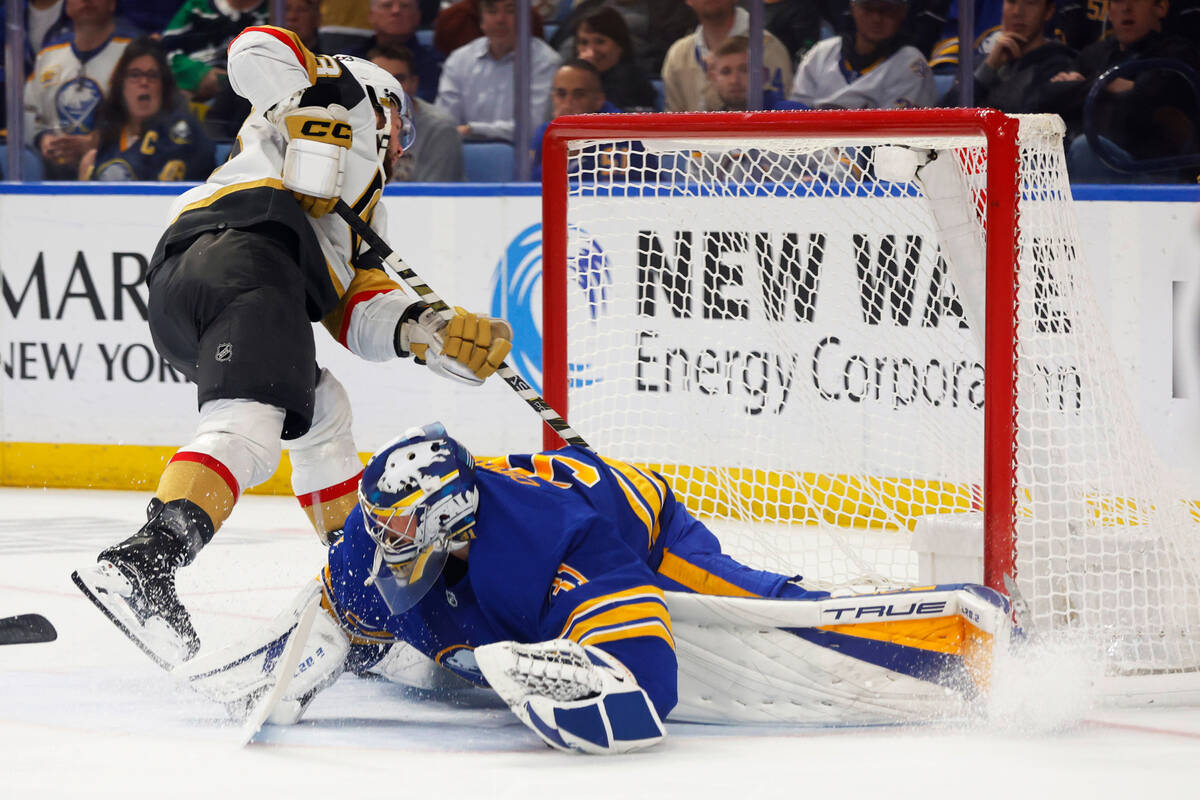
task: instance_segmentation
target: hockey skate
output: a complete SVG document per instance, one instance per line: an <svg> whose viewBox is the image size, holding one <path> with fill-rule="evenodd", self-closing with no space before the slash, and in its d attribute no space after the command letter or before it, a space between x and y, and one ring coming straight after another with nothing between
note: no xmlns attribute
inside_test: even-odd
<svg viewBox="0 0 1200 800"><path fill-rule="evenodd" d="M190 658L199 650L200 642L187 611L178 598L175 585L175 573L179 566L190 563L194 554L190 545L185 514L156 502L151 504L150 519L138 533L123 542L101 552L95 564L72 573L72 579L89 600L141 649L163 668L168 670Z"/></svg>

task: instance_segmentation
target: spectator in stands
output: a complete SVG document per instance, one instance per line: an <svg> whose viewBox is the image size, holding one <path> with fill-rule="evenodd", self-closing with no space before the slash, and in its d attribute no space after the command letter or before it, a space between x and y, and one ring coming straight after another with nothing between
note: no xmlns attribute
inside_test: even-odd
<svg viewBox="0 0 1200 800"><path fill-rule="evenodd" d="M904 41L900 29L907 11L907 0L854 0L851 5L854 32L824 40L809 51L797 72L789 98L814 108L890 108L931 106L935 99L935 86L932 73L922 53Z"/></svg>
<svg viewBox="0 0 1200 800"><path fill-rule="evenodd" d="M365 48L365 43L372 37L372 28L369 20L371 0L320 0L320 20L319 39L324 49L316 51L328 54L362 52Z"/></svg>
<svg viewBox="0 0 1200 800"><path fill-rule="evenodd" d="M662 70L666 100L666 107L668 111L708 110L718 106L719 102L708 80L707 72L709 55L730 36L747 35L749 21L748 12L736 6L736 0L686 0L700 20L694 32L676 41L667 53ZM791 73L791 62L785 47L770 32L764 32L763 61L768 71L766 86L780 92L784 92Z"/></svg>
<svg viewBox="0 0 1200 800"><path fill-rule="evenodd" d="M835 31L848 26L848 0L778 0L764 4L764 27L780 40L794 63L799 63L808 50L822 38L822 24L826 23Z"/></svg>
<svg viewBox="0 0 1200 800"><path fill-rule="evenodd" d="M1113 35L1109 0L1062 0L1054 22L1055 32L1064 42L1076 50L1081 50L1087 46ZM1172 0L1163 21L1163 32L1182 36L1200 46L1200 0Z"/></svg>
<svg viewBox="0 0 1200 800"><path fill-rule="evenodd" d="M438 13L434 23L434 46L442 54L447 55L485 35L481 22L481 0L459 0ZM531 9L532 36L540 39L544 37L544 27L541 17L535 9Z"/></svg>
<svg viewBox="0 0 1200 800"><path fill-rule="evenodd" d="M376 46L367 54L370 60L394 76L400 83L412 102L412 119L417 136L414 144L405 150L393 171L392 180L402 182L457 182L465 180L463 148L454 119L443 110L419 97L420 79L416 72L414 55L404 46Z"/></svg>
<svg viewBox="0 0 1200 800"><path fill-rule="evenodd" d="M748 107L749 75L749 38L745 36L735 36L728 39L712 53L709 59L708 77L713 93L717 96L719 103L712 111L745 111ZM803 104L787 100L777 91L767 88L764 92L762 110L800 110L809 108Z"/></svg>
<svg viewBox="0 0 1200 800"><path fill-rule="evenodd" d="M221 81L221 87L210 103L203 122L210 136L219 141L232 141L251 110L249 101L237 94L227 81ZM283 26L295 33L305 47L315 53L338 52L325 49L320 40L321 14L319 0L285 0Z"/></svg>
<svg viewBox="0 0 1200 800"><path fill-rule="evenodd" d="M99 109L97 126L98 146L83 157L79 176L81 180L118 181L202 181L214 168L214 147L197 119L188 112L186 103L177 91L164 52L154 39L143 37L135 40L128 45L114 69L110 91Z"/></svg>
<svg viewBox="0 0 1200 800"><path fill-rule="evenodd" d="M931 52L926 53L930 65L936 75L956 74L958 68L960 48L958 29L957 7L960 0L955 1L945 16L941 37L935 43ZM988 54L991 41L999 33L1002 4L1002 0L974 0L974 44L972 52L973 66L981 63Z"/></svg>
<svg viewBox="0 0 1200 800"><path fill-rule="evenodd" d="M169 25L170 21L177 12L182 4L182 0L118 0L117 14L119 18L124 20L132 26L149 35L158 35Z"/></svg>
<svg viewBox="0 0 1200 800"><path fill-rule="evenodd" d="M163 33L162 45L167 54L176 83L194 101L209 101L228 83L226 76L226 53L229 43L246 27L268 24L270 0L186 0Z"/></svg>
<svg viewBox="0 0 1200 800"><path fill-rule="evenodd" d="M1068 165L1072 179L1083 181L1129 181L1137 178L1111 170L1095 155L1083 134L1083 104L1095 80L1110 67L1130 61L1154 58L1176 60L1200 70L1200 57L1194 44L1183 37L1166 34L1160 30L1168 9L1167 0L1110 0L1109 6L1114 36L1087 46L1078 56L1073 68L1051 77L1056 93L1050 108L1064 117L1076 137L1068 150ZM1153 69L1128 78L1120 77L1105 84L1093 121L1096 132L1133 159L1142 160L1195 152L1197 141L1197 111L1193 89L1175 73Z"/></svg>
<svg viewBox="0 0 1200 800"><path fill-rule="evenodd" d="M372 48L402 46L409 50L413 57L421 91L419 97L431 103L435 101L441 69L441 57L431 48L421 44L415 35L420 23L420 10L417 0L371 0L369 18L373 34L358 50L346 51L351 55L366 57Z"/></svg>
<svg viewBox="0 0 1200 800"><path fill-rule="evenodd" d="M134 32L118 24L115 18L115 0L66 0L66 12L72 23L71 33L59 43L52 43L40 51L24 89L25 134L27 143L39 152L45 164L45 178L52 180L72 180L77 177L80 160L87 151L95 147L96 114L110 82L113 70Z"/></svg>
<svg viewBox="0 0 1200 800"><path fill-rule="evenodd" d="M646 75L656 76L661 73L663 61L667 51L674 42L694 29L697 23L696 15L683 0L583 0L574 5L570 13L562 22L550 42L564 59L575 57L574 33L580 21L601 7L611 7L620 13L629 31L632 42L632 58Z"/></svg>
<svg viewBox="0 0 1200 800"><path fill-rule="evenodd" d="M622 110L607 100L602 81L602 76L593 63L582 59L573 59L563 64L555 73L551 93L553 113L552 118L568 115L599 113L618 113ZM542 141L549 124L549 120L538 127L531 141L531 180L541 180L542 164Z"/></svg>
<svg viewBox="0 0 1200 800"><path fill-rule="evenodd" d="M600 75L604 93L610 103L622 110L655 110L658 101L657 93L650 80L633 59L632 44L628 28L621 14L612 7L602 6L580 20L577 26L574 38L576 57L592 64Z"/></svg>
<svg viewBox="0 0 1200 800"><path fill-rule="evenodd" d="M446 60L440 81L436 103L455 119L460 134L464 139L513 141L514 53L516 41L516 17L515 0L480 0L480 20L484 36L453 52ZM531 42L531 109L530 126L535 127L546 119L550 100L549 86L562 59L544 42L534 38Z"/></svg>
<svg viewBox="0 0 1200 800"><path fill-rule="evenodd" d="M36 57L43 47L70 35L70 21L65 13L64 0L29 0L24 6L24 29L26 34L24 52L24 71L27 76L31 74ZM0 97L7 98L6 80L7 41L4 48L5 57L0 65ZM6 128L7 102L0 102L0 128Z"/></svg>
<svg viewBox="0 0 1200 800"><path fill-rule="evenodd" d="M1052 77L1065 70L1070 69L1075 57L1074 51L1064 44L1046 39L1045 28L1055 12L1055 0L1004 0L999 34L993 38L987 57L975 70L974 99L977 106L994 108L1010 113L1039 113L1047 110L1053 101L1047 95L1053 90ZM954 105L953 99L947 96L942 105ZM957 97L957 85L950 94Z"/></svg>

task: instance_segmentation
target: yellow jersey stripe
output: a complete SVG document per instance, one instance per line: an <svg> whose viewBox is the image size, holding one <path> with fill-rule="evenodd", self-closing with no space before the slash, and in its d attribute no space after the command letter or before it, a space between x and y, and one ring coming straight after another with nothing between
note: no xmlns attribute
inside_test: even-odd
<svg viewBox="0 0 1200 800"><path fill-rule="evenodd" d="M648 540L647 550L652 546L657 537L657 518L647 506L644 499L638 493L627 477L615 471L613 474L622 490L630 507L639 518L646 529Z"/></svg>
<svg viewBox="0 0 1200 800"><path fill-rule="evenodd" d="M660 588L650 585L643 585L626 590L594 598L581 604L570 614L563 627L558 638L563 638L568 630L577 622L592 613L597 612L608 606L633 602L657 601L665 607L665 598Z"/></svg>
<svg viewBox="0 0 1200 800"><path fill-rule="evenodd" d="M655 637L661 639L674 650L675 644L673 637L660 623L654 622L629 626L617 629L608 629L596 632L579 640L580 645L597 645L607 642L639 637Z"/></svg>
<svg viewBox="0 0 1200 800"><path fill-rule="evenodd" d="M656 620L661 622L669 631L671 630L669 614L665 606L658 602L645 602L619 606L579 621L567 631L565 637L579 641L590 632L602 628L634 622L642 623Z"/></svg>
<svg viewBox="0 0 1200 800"><path fill-rule="evenodd" d="M264 187L272 188L285 191L281 179L277 178L266 178L258 180L232 184L222 187L211 194L184 207L171 223L172 224L183 214L195 209L206 207L226 196L238 191Z"/></svg>
<svg viewBox="0 0 1200 800"><path fill-rule="evenodd" d="M760 595L750 592L724 579L690 563L665 549L662 561L658 569L659 573L699 594L744 597L759 597Z"/></svg>

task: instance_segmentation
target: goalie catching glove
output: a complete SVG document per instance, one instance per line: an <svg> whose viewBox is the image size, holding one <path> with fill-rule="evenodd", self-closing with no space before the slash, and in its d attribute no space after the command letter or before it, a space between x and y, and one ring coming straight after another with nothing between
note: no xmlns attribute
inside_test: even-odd
<svg viewBox="0 0 1200 800"><path fill-rule="evenodd" d="M482 646L473 651L477 664L490 685L518 717L550 746L558 750L597 754L622 753L653 746L665 737L663 725L647 695L620 661L597 647L583 646L566 638L531 644L504 641Z"/></svg>
<svg viewBox="0 0 1200 800"><path fill-rule="evenodd" d="M512 349L512 328L505 320L475 314L458 307L454 311L454 316L448 320L424 302L416 302L405 311L396 329L395 348L398 355L405 357L411 353L418 362L426 365L438 375L472 385L479 385L499 367Z"/></svg>
<svg viewBox="0 0 1200 800"><path fill-rule="evenodd" d="M285 188L291 190L303 210L315 218L322 217L333 209L341 195L347 154L354 140L347 109L341 106L288 108L296 102L294 98L279 105L272 114L272 120L288 141L282 172L282 183Z"/></svg>

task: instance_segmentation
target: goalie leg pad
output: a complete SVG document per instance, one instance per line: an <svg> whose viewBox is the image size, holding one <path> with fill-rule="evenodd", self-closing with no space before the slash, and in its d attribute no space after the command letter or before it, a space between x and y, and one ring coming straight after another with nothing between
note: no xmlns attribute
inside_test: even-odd
<svg viewBox="0 0 1200 800"><path fill-rule="evenodd" d="M652 746L665 737L665 731L652 703L622 663L599 648L582 646L573 641L560 639L526 645L508 641L491 644L475 649L476 662L489 683L519 718L550 746L559 750L598 754L623 753Z"/></svg>

